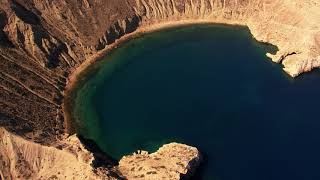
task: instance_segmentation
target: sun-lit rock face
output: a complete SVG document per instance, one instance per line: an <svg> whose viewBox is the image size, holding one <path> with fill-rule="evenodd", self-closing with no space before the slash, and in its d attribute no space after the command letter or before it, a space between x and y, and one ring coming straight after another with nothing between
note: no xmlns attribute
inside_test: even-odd
<svg viewBox="0 0 320 180"><path fill-rule="evenodd" d="M0 126L14 133L32 141L47 145L51 145L65 139L63 135L66 128L65 118L63 112L63 101L64 91L69 82L69 77L80 66L95 58L96 54L102 53L118 39L132 32L143 31L151 26L155 28L168 25L203 22L237 24L248 26L253 36L259 41L276 45L279 50L275 55L267 54L273 61L284 65L284 70L293 77L316 68L320 66L320 2L316 0L104 0L54 0L0 0Z"/></svg>
<svg viewBox="0 0 320 180"><path fill-rule="evenodd" d="M119 169L123 176L124 176L128 179L178 179L182 177L187 177L191 175L198 166L200 164L201 158L199 151L196 148L181 144L174 143L170 143L161 147L157 152L150 154L144 151L140 151L132 155L126 156L121 159L119 163Z"/></svg>
<svg viewBox="0 0 320 180"><path fill-rule="evenodd" d="M21 179L21 180L28 179L102 179L105 178L114 179L106 173L102 174L95 173L90 165L93 159L93 155L85 149L76 136L72 136L66 139L58 145L59 149L55 147L49 147L37 144L23 139L6 131L4 128L0 128L0 179L8 180L10 179L14 180Z"/></svg>
<svg viewBox="0 0 320 180"><path fill-rule="evenodd" d="M109 168L103 168L93 169L92 164L94 157L81 143L75 135L69 137L55 145L55 147L50 147L31 142L10 133L3 128L0 128L0 179L10 179L14 180L19 179L73 179L86 180L90 179L94 180L99 179L138 179L142 177L146 177L141 179L180 179L180 177L190 177L199 164L201 159L199 151L196 148L181 144L175 143L167 144L160 148L157 152L150 154L140 151L142 153L124 157L120 162L119 167Z"/></svg>

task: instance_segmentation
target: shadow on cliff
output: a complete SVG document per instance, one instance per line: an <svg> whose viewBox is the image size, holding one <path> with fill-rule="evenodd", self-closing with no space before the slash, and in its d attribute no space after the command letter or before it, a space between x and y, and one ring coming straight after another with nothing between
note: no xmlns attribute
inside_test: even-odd
<svg viewBox="0 0 320 180"><path fill-rule="evenodd" d="M11 41L10 41L6 35L3 30L5 26L7 23L7 15L4 11L0 9L0 45L8 47L13 47L13 45Z"/></svg>
<svg viewBox="0 0 320 180"><path fill-rule="evenodd" d="M23 6L16 1L14 0L12 0L11 8L20 19L29 24L35 25L40 24L40 20L38 16L31 11L28 10Z"/></svg>
<svg viewBox="0 0 320 180"><path fill-rule="evenodd" d="M114 167L119 165L117 164L119 164L117 160L113 159L112 157L108 155L100 149L100 148L93 140L87 139L80 135L77 135L77 136L82 144L83 144L85 148L93 154L94 158L91 165L95 170L99 168L104 168L108 169L108 175L112 177L120 180L124 180L125 178L121 176L121 173L117 171Z"/></svg>
<svg viewBox="0 0 320 180"><path fill-rule="evenodd" d="M204 173L207 169L206 170L208 162L207 154L202 151L201 152L201 160L199 165L194 171L192 174L185 176L180 176L181 180L188 180L186 179L193 180L203 180L205 176Z"/></svg>
<svg viewBox="0 0 320 180"><path fill-rule="evenodd" d="M86 149L92 153L93 153L94 157L94 162L93 160L92 165L94 168L103 167L111 167L116 166L118 165L118 161L114 159L110 156L103 152L100 148L93 140L84 138L83 136L79 135L77 135L77 136L82 144L84 145Z"/></svg>

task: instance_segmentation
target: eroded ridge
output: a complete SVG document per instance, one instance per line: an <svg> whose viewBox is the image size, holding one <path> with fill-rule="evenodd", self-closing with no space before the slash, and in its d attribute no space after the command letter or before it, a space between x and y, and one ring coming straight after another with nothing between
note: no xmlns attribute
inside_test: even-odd
<svg viewBox="0 0 320 180"><path fill-rule="evenodd" d="M116 179L106 172L101 174L95 173L90 165L93 159L93 155L85 149L76 136L72 136L59 143L58 147L49 147L25 140L8 132L4 128L0 128L0 178L3 179L77 179Z"/></svg>

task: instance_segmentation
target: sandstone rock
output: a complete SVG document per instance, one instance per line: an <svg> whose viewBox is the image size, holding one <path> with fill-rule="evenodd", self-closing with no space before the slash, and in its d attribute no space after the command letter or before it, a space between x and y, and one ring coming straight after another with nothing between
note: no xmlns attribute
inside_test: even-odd
<svg viewBox="0 0 320 180"><path fill-rule="evenodd" d="M182 177L189 177L200 164L201 158L199 151L195 148L182 144L175 143L171 143L163 146L155 153L149 154L145 151L140 151L132 155L126 156L121 159L119 163L119 169L122 174L128 179L144 179L148 180L159 179L166 179L170 180L179 179Z"/></svg>
<svg viewBox="0 0 320 180"><path fill-rule="evenodd" d="M105 175L101 174L99 175L93 172L93 170L90 164L93 159L93 155L83 147L76 136L71 136L59 145L60 149L53 147L47 147L26 140L11 134L2 128L0 128L0 179L12 180L19 179L48 179L52 178L59 179L99 179L108 178L106 174Z"/></svg>
<svg viewBox="0 0 320 180"><path fill-rule="evenodd" d="M52 147L45 146L28 141L10 133L3 128L0 128L0 179L49 179L51 178L62 179L119 179L123 175L128 179L137 179L143 177L142 179L180 179L181 176L186 177L190 176L198 166L201 159L200 154L196 148L181 144L173 143L165 145L156 152L151 154L141 150L140 153L125 157L121 159L120 164L118 168L120 173L116 171L117 167L112 171L105 168L99 168L95 170L91 165L94 157L80 142L78 138L74 135L69 137Z"/></svg>

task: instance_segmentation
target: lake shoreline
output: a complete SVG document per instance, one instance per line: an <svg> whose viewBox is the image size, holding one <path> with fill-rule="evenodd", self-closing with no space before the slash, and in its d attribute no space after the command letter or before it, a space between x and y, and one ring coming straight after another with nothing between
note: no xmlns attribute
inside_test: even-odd
<svg viewBox="0 0 320 180"><path fill-rule="evenodd" d="M286 77L278 76L284 73L280 70L277 65L272 63L265 55L268 51L263 46L261 50L256 49L252 52L257 53L258 56L249 56L246 58L241 59L241 54L240 56L235 53L240 52L248 52L246 51L251 43L254 48L259 46L261 44L254 38L252 38L251 34L248 28L244 27L226 25L228 26L219 25L212 23L206 23L203 26L198 23L191 23L191 25L187 24L176 25L170 26L166 26L163 28L157 28L151 31L138 31L134 33L128 35L127 38L123 38L115 42L112 47L113 48L109 47L107 52L100 57L93 60L88 65L88 66L78 71L78 74L74 78L73 85L69 92L70 92L70 96L66 98L66 103L69 98L69 103L70 121L69 128L75 128L76 123L80 129L82 127L86 128L88 123L89 132L87 137L95 141L103 150L107 154L115 156L118 160L123 158L127 155L138 150L145 150L149 152L154 152L144 145L138 145L130 146L130 142L129 145L130 149L126 150L126 152L121 151L126 148L119 144L124 144L130 141L125 138L116 139L113 135L118 133L113 130L118 131L135 130L139 131L138 135L142 131L141 127L146 127L143 125L139 125L139 123L135 121L131 121L127 124L134 122L134 125L126 126L123 122L117 125L117 120L123 121L121 120L131 119L135 115L131 115L127 117L122 117L121 113L126 111L117 111L117 109L113 109L110 107L118 107L122 108L127 106L128 112L139 112L139 108L143 111L147 111L148 108L143 108L139 106L136 102L142 101L143 97L149 97L146 99L153 100L153 102L143 103L141 104L160 104L161 107L157 107L154 109L162 109L164 103L159 99L153 99L154 95L152 96L147 96L158 93L153 93L149 94L145 92L146 93L139 94L139 92L143 92L142 90L146 88L144 81L138 81L142 83L135 84L137 83L131 84L130 82L128 86L120 85L117 91L111 86L105 86L105 90L101 91L98 90L100 86L98 82L105 82L103 81L99 81L100 78L107 77L112 77L114 83L119 85L130 75L131 80L138 79L135 75L139 74L143 75L140 77L147 77L144 75L150 74L150 77L156 77L163 80L165 74L166 74L169 79L176 77L174 73L179 72L178 69L175 69L172 74L164 73L160 71L162 73L153 70L149 71L150 67L157 67L155 68L164 67L160 64L154 63L156 62L163 63L163 60L178 59L178 64L172 67L179 67L183 70L190 61L182 61L188 58L180 58L184 56L175 56L169 53L159 53L165 56L158 55L160 61L147 61L152 64L152 66L146 65L146 61L138 61L134 69L138 71L135 72L122 70L115 72L120 72L125 73L118 77L124 77L124 79L118 79L116 74L113 74L113 67L117 67L118 71L120 66L114 66L114 62L118 65L123 65L122 57L127 57L132 59L132 61L142 59L136 52L140 52L141 57L148 57L145 59L152 60L157 60L156 56L148 56L150 50L159 51L167 49L171 50L168 52L176 52L176 49L170 47L176 47L172 45L179 42L185 42L184 40L196 42L207 42L207 46L200 45L198 48L194 47L191 49L187 50L186 46L183 46L182 54L188 54L187 57L191 57L192 59L197 60L202 55L206 54L200 49L207 49L209 54L213 55L213 56L207 56L212 58L207 60L213 60L220 57L225 57L229 52L234 50L235 55L230 57L228 63L225 63L225 61L216 61L221 63L211 67L209 66L202 66L205 67L210 67L207 72L212 72L217 67L221 67L222 71L214 71L217 73L209 77L226 77L232 79L236 79L243 76L244 77L239 79L248 79L248 82L242 83L245 90L241 89L234 91L237 92L243 92L244 94L231 98L231 99L238 101L236 102L250 102L247 109L253 109L253 115L255 115L255 109L261 106L256 106L251 107L252 104L256 104L259 105L260 103L264 104L269 102L269 100L263 98L266 96L258 96L269 92L263 83L259 83L260 81L267 82L271 76L275 81L270 87L278 87L278 79L280 84L282 84L281 80L286 84L287 80ZM91 107L96 107L95 104L90 104L93 102L100 102L101 99L108 104L98 104L97 107L102 107L110 110L105 111L99 111L101 116L101 112L105 112L102 118L105 126L100 126L105 128L101 132L105 133L105 136L95 136L101 131L97 131L94 129L99 129L100 127L96 122L98 116L94 115L96 112L91 110ZM246 43L238 40L236 34L217 35L211 36L210 33L221 32L226 32L226 30L216 31L215 28L224 28L232 30L236 30L243 29L246 34L240 33ZM167 119L158 114L152 118L148 118L152 121L157 122L161 121L163 126L167 130L171 128L173 132L169 137L174 137L177 132L179 128L175 127L173 124L167 123L162 120ZM195 141L186 141L182 138L181 143L189 144L195 147L201 148L205 154L207 151L203 144L199 144L202 138L194 138ZM188 30L184 31L183 29L189 29L195 32L193 35L189 34L176 39L182 32L189 32ZM154 46L149 44L147 40L154 33L147 34L148 32L152 32L155 31L155 38L152 37L153 42ZM208 157L208 161L210 161L211 166L214 162L211 158L216 156L214 155L219 153L208 151L212 153ZM208 29L208 34L198 31L206 28L200 28L202 27L210 27L213 29ZM248 124L258 122L254 120L260 120L259 116L248 121ZM259 66L262 65L262 67L269 66L267 67L271 68L266 71L260 71ZM171 31L177 34L173 36L165 36L160 33L171 33ZM201 111L207 107L197 109L197 108L191 110L190 112L203 112ZM92 96L92 95L89 90L93 90L91 92L99 92L102 94L98 96ZM198 61L194 61L196 65L188 66L192 69L198 67L199 63ZM79 129L75 129L77 133L84 135L86 132ZM263 112L271 106L265 106L261 111L257 110L256 112ZM184 71L189 73L185 74L184 78L189 77L190 73L194 71ZM150 137L154 135L158 137L155 130L147 137ZM107 67L106 70L108 71L100 71L99 67ZM234 82L233 85L237 87L242 87L241 85ZM185 90L191 88L183 88L183 90L179 90L179 92L186 92ZM231 45L236 44L240 42L239 48ZM259 79L259 75L264 72L266 75L262 75L262 79ZM257 57L261 57L261 61L254 61ZM194 96L184 96L184 98L179 99L187 99ZM162 143L164 144L172 142L180 142L173 139L173 141ZM234 41L228 42L225 38L230 38ZM90 79L95 79L97 76L98 81L94 80L92 84ZM135 88L131 89L131 87L137 87L140 89L135 92ZM202 51L196 53L192 51L197 49ZM214 55L219 53L217 52L222 52L222 55L214 56ZM98 99L91 101L92 97L98 97ZM192 128L195 134L199 134L200 133ZM191 73L193 77L199 77L194 75L199 73ZM200 102L205 102L211 98L207 98ZM216 45L211 46L211 42L216 42ZM224 91L216 94L223 94L229 90ZM251 98L245 100L249 93ZM142 97L138 99L130 99L133 97ZM161 44L162 40L169 44ZM148 132L146 132L141 136L147 136ZM215 81L211 81L204 84L210 84ZM180 109L187 109L189 108L184 106ZM183 116L179 116L181 117L176 119L183 119ZM226 50L219 49L218 47L224 48ZM237 62L235 61L230 61L233 60L242 60ZM148 67L149 68L140 70L144 67ZM209 101L212 102L216 102L220 99L218 97L217 101ZM215 91L211 90L209 93L210 94ZM157 87L151 84L150 87ZM113 147L119 147L121 148L114 149ZM228 73L223 76L223 72ZM176 101L172 100L172 102L179 102L181 101ZM216 53L212 50L217 49ZM249 75L250 71L254 74ZM161 76L152 76L156 74ZM191 87L200 87L196 85ZM265 89L260 92L259 89ZM238 100L237 97L243 97ZM161 117L163 118L158 119L156 117ZM98 76L94 75L98 72ZM178 80L174 80L175 82L179 82ZM105 95L109 92L109 96ZM116 104L112 104L112 102L116 102ZM122 104L119 107L117 105L118 104ZM242 117L241 113L238 117ZM197 83L202 81L197 80ZM138 109L133 108L138 106ZM171 27L178 27L176 28L169 28ZM135 49L137 50L131 50L131 48ZM155 89L162 89L159 87ZM143 142L149 142L144 140L143 140ZM144 119L142 118L135 118L138 119ZM162 126L158 125L157 128ZM167 62L171 64L171 61ZM257 76L257 79L253 78ZM206 87L201 89L207 89ZM226 112L225 110L220 112ZM263 117L262 119L262 123L263 125ZM148 122L147 120L142 122ZM254 127L249 129L255 129ZM212 62L217 62L215 61L209 61ZM197 102L195 101L189 101L192 102ZM203 123L206 124L211 124L209 123ZM117 48L120 46L119 50ZM209 107L214 107L213 105ZM195 117L191 115L190 117ZM171 122L176 122L172 120ZM91 122L93 126L90 125ZM211 37L211 39L207 38ZM242 47L244 48L242 51ZM209 86L211 87L215 85ZM263 70L264 68L260 69ZM107 124L112 123L114 124Z"/></svg>
<svg viewBox="0 0 320 180"><path fill-rule="evenodd" d="M206 24L240 27L248 27L244 23L239 21L235 21L225 22L225 20L220 20L222 21L216 20L211 21L209 20L186 20L182 21L177 21L157 23L154 25L143 25L139 26L136 30L128 34L126 34L119 38L115 40L115 42L107 46L96 54L92 56L85 61L78 67L74 69L68 77L67 81L63 95L63 101L62 105L64 117L65 118L64 123L65 129L65 133L70 134L76 134L76 128L73 121L72 112L72 108L74 103L73 100L76 95L74 93L74 89L76 88L78 80L87 69L92 65L97 62L101 60L111 52L116 49L124 43L130 40L149 33L155 32L160 30L186 26L191 25L199 25ZM254 38L249 29L250 35L251 33L253 40Z"/></svg>

